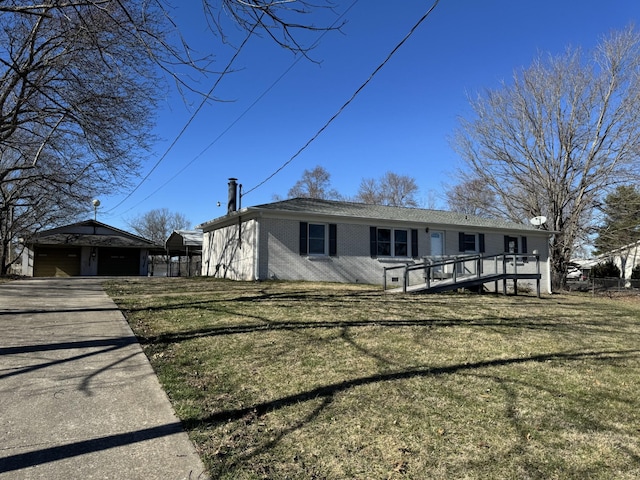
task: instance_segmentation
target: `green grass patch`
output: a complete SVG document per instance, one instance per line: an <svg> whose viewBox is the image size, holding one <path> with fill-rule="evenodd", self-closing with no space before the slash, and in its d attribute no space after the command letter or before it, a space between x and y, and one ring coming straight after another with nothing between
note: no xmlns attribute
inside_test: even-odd
<svg viewBox="0 0 640 480"><path fill-rule="evenodd" d="M517 296L447 294L439 295L390 295L366 285L273 282L257 283L229 282L205 278L113 280L105 287L125 314L214 479L414 479L439 478L560 479L640 479L640 302L636 299L593 298L587 295Z"/></svg>

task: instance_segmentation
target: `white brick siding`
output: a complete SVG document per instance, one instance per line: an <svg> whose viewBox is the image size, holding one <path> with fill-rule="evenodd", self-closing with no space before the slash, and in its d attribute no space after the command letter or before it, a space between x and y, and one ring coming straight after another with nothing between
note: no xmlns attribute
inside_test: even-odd
<svg viewBox="0 0 640 480"><path fill-rule="evenodd" d="M268 280L273 279L382 284L384 267L420 263L423 257L430 255L430 234L426 225L396 223L392 228L415 229L418 234L418 259L385 257L372 258L370 254L370 227L389 228L388 222L372 223L357 219L350 223L338 223L331 216L302 219L311 223L336 224L337 251L335 256L323 255L300 255L300 217L265 214L242 223L242 241L239 240L237 223L204 233L202 264L202 274L238 280ZM542 291L550 291L547 253L547 237L544 233L527 232L527 256L537 249L541 253L542 275ZM485 256L504 253L504 235L517 236L506 231L494 232L486 230L464 229L465 233L484 234ZM431 229L444 232L445 256L465 255L459 249L459 228L446 229L441 225ZM518 271L525 273L535 273L535 262L518 262ZM402 270L398 269L387 278L388 283L394 277L398 278L398 285L402 280ZM493 260L485 260L483 271L495 271ZM424 276L422 271L412 273L412 282L421 281ZM467 267L475 271L475 264Z"/></svg>
<svg viewBox="0 0 640 480"><path fill-rule="evenodd" d="M239 226L236 224L213 231L204 233L203 238L202 267L202 275L235 280L255 280L255 264L256 220L250 220L241 224L242 232L240 236L238 232Z"/></svg>

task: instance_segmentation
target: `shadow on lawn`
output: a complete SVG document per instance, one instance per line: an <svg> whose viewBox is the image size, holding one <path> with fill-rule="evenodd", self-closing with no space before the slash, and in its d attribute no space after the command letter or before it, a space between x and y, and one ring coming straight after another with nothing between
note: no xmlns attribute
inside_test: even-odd
<svg viewBox="0 0 640 480"><path fill-rule="evenodd" d="M370 291L361 291L330 294L320 294L304 290L288 292L271 292L261 289L254 295L235 296L231 298L221 298L185 301L184 297L176 297L176 303L171 304L166 301L156 306L122 308L126 316L141 312L195 310L226 317L242 319L242 324L209 326L181 331L148 336L139 333L139 341L144 344L180 342L202 337L252 333L263 331L282 331L331 328L380 327L398 328L409 327L439 328L456 326L475 327L518 328L530 330L552 330L562 332L574 332L576 322L569 323L557 315L516 317L493 315L486 315L482 318L467 319L461 318L391 319L327 320L308 321L300 320L273 320L265 316L252 313L233 306L266 302L283 302L282 307L301 308L309 302L316 308L330 307L337 317L344 317L359 310L358 304L369 300L380 301L380 295ZM590 328L599 333L617 333L628 334L626 322L616 322L613 317L604 324L595 318L581 318L578 322L583 333ZM411 312L411 302L402 296L387 299L381 306L390 312ZM435 296L427 301L422 295L419 302L422 309L432 304L450 308L447 297ZM540 299L530 297L533 302L540 303ZM252 311L261 311L257 305Z"/></svg>
<svg viewBox="0 0 640 480"><path fill-rule="evenodd" d="M221 453L216 452L217 460L210 464L211 472L219 475L232 472L251 459L272 449L286 436L308 424L332 404L336 395L358 387L379 383L441 376L455 374L464 374L490 378L503 389L509 405L516 404L515 393L505 380L494 375L478 372L486 368L553 361L580 362L589 359L599 361L626 360L640 356L640 349L622 350L572 352L562 352L515 358L490 360L446 366L426 368L418 368L395 372L372 375L326 385L295 394L241 408L219 411L203 418L184 420L183 424L187 430L205 431L240 420L239 430L246 430L244 434L254 442L253 448L242 448ZM249 425L261 424L260 417L272 412L310 402L311 411L301 419L278 432L273 432L269 437L256 437L249 433ZM529 440L527 436L529 432L520 426L517 414L512 406L508 406L505 413L518 435L518 439L511 449L515 456L523 452ZM590 424L584 427L596 431L607 430L607 426L593 423L593 419L589 417ZM561 391L553 391L553 387L549 385L549 393L561 396ZM538 473L537 466L531 465L532 473ZM576 411L576 416L581 416L583 412Z"/></svg>
<svg viewBox="0 0 640 480"><path fill-rule="evenodd" d="M217 412L205 418L196 420L186 420L185 425L191 429L205 425L213 426L232 420L236 420L250 414L263 415L271 411L311 400L322 398L331 398L336 394L357 387L374 383L396 381L424 377L432 377L457 373L464 371L471 371L486 368L528 363L533 362L537 363L555 360L576 361L591 358L600 360L627 359L640 355L640 350L622 350L618 351L602 351L572 352L535 355L527 357L491 360L440 367L420 368L390 373L386 373L357 378L320 387L296 394L238 409Z"/></svg>
<svg viewBox="0 0 640 480"><path fill-rule="evenodd" d="M363 320L332 320L302 321L294 320L276 321L264 317L225 310L224 313L254 320L259 323L248 323L237 325L225 325L200 328L193 328L180 332L162 333L158 335L150 335L138 334L138 338L141 344L164 344L181 342L203 337L212 337L252 333L264 331L290 331L316 329L338 329L376 327L395 328L418 327L430 329L448 327L481 327L514 328L530 330L552 330L560 332L573 332L577 326L573 323L565 323L561 319L554 321L545 321L531 317L518 318L498 317L487 317L480 319L438 319L398 320L373 319ZM630 333L624 329L616 330L616 324L609 323L604 326L601 322L584 320L579 323L583 334L589 328L593 328L594 332L601 333L618 333L626 335Z"/></svg>

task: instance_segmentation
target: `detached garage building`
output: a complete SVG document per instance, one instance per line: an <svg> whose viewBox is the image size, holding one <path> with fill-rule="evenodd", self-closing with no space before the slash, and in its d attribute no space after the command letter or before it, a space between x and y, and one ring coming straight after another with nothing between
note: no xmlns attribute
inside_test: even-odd
<svg viewBox="0 0 640 480"><path fill-rule="evenodd" d="M164 253L164 248L146 239L93 220L81 222L40 232L27 242L22 261L23 275L38 277L98 276L146 276L148 272L148 260L150 254Z"/></svg>

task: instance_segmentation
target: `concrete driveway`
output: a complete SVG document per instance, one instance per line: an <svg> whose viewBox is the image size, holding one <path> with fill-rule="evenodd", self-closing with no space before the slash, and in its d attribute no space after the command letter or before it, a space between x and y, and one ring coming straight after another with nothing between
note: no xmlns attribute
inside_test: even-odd
<svg viewBox="0 0 640 480"><path fill-rule="evenodd" d="M0 285L0 479L173 479L205 479L204 467L175 414L151 367L124 318L102 288L100 278L49 278L14 281Z"/></svg>

